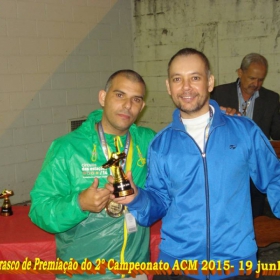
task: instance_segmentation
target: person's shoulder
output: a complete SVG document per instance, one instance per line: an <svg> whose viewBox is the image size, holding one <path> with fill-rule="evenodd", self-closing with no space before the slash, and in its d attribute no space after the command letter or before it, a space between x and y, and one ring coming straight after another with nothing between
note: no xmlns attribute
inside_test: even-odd
<svg viewBox="0 0 280 280"><path fill-rule="evenodd" d="M54 140L55 143L62 143L67 144L65 143L70 143L73 141L77 141L77 138L81 139L82 138L87 138L86 134L90 133L89 132L88 127L89 127L89 123L86 121L82 124L76 129L66 134L59 137Z"/></svg>
<svg viewBox="0 0 280 280"><path fill-rule="evenodd" d="M224 114L222 114L227 124L228 125L236 127L240 127L240 130L243 125L244 129L246 127L247 129L258 128L257 124L251 119L247 117L243 116L234 115L232 116Z"/></svg>
<svg viewBox="0 0 280 280"><path fill-rule="evenodd" d="M82 142L89 141L93 141L92 136L94 132L94 122L89 116L79 127L74 130L63 135L53 140L52 145L51 145L53 148L60 149L64 150L68 148L68 147L77 146Z"/></svg>
<svg viewBox="0 0 280 280"><path fill-rule="evenodd" d="M73 146L75 141L74 139L75 137L75 133L74 132L70 132L53 140L50 147L50 150L57 153L61 153L65 150L67 150L69 146Z"/></svg>
<svg viewBox="0 0 280 280"><path fill-rule="evenodd" d="M279 94L273 91L263 87L261 87L259 91L260 95L264 95L269 97L273 97L279 99Z"/></svg>
<svg viewBox="0 0 280 280"><path fill-rule="evenodd" d="M247 117L243 116L232 116L224 115L223 117L225 121L225 125L224 127L225 131L223 131L223 135L228 135L228 137L232 138L232 139L236 137L243 140L241 141L247 144L244 145L254 145L255 140L260 138L259 137L263 139L267 139L267 138L259 126L251 119ZM224 132L227 131L226 133Z"/></svg>
<svg viewBox="0 0 280 280"><path fill-rule="evenodd" d="M135 136L139 137L152 138L156 135L156 132L152 129L147 127L141 126L139 126L135 124L133 124L130 128L130 133L135 134Z"/></svg>
<svg viewBox="0 0 280 280"><path fill-rule="evenodd" d="M171 140L168 138L172 137L172 122L165 127L160 130L157 133L153 139L151 143L151 147L153 145L157 145L161 143L162 142L167 142Z"/></svg>
<svg viewBox="0 0 280 280"><path fill-rule="evenodd" d="M235 82L231 82L233 83L223 84L219 85L214 87L213 91L210 94L211 98L215 100L219 100L220 103L221 101L221 99L227 98L228 95L232 95L232 92L235 91L237 92L237 83Z"/></svg>

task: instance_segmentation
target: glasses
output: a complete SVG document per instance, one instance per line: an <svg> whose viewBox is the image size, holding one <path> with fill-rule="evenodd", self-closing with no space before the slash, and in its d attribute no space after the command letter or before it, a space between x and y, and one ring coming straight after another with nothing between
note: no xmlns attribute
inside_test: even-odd
<svg viewBox="0 0 280 280"><path fill-rule="evenodd" d="M250 103L250 101L246 101L242 104L241 108L242 106L242 115L245 116L246 116L246 112L248 107L249 107Z"/></svg>

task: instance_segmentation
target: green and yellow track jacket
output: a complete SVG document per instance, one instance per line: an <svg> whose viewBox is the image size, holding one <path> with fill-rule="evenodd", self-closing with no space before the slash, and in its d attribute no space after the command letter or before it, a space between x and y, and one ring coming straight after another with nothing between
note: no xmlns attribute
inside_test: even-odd
<svg viewBox="0 0 280 280"><path fill-rule="evenodd" d="M51 144L39 175L31 192L31 207L29 215L32 221L41 228L56 235L57 257L65 262L69 262L71 258L81 264L87 259L95 265L98 260L114 260L118 262L147 262L149 258L149 228L138 225L137 232L127 234L124 224L124 216L117 218L112 218L103 209L99 214L81 210L78 201L78 194L91 185L96 176L99 180L99 188L103 188L107 180L110 170L101 167L107 161L102 149L95 123L100 123L103 111L98 110L91 113L86 121L74 131L57 139ZM132 159L131 170L135 184L140 188L144 187L146 176L146 158L148 145L156 133L151 129L137 126L133 124L130 128L131 143L129 153L132 152ZM107 269L106 275L85 273L81 274L74 274L71 279L108 279L121 278L122 276ZM113 135L104 134L110 151L115 151ZM126 136L121 136L121 149L125 147ZM66 279L68 275L58 274L57 278Z"/></svg>

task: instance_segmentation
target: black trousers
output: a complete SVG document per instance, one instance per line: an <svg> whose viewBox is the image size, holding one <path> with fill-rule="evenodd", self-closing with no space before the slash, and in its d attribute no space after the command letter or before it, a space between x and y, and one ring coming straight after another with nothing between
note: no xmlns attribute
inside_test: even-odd
<svg viewBox="0 0 280 280"><path fill-rule="evenodd" d="M264 215L264 211L265 201L266 195L260 192L255 186L251 179L250 180L250 188L251 198L252 210L253 218L263 215Z"/></svg>

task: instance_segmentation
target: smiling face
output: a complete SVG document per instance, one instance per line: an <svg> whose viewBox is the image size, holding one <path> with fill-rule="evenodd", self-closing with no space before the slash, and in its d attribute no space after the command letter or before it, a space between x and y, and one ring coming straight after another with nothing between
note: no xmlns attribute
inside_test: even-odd
<svg viewBox="0 0 280 280"><path fill-rule="evenodd" d="M267 73L267 69L265 65L260 63L251 63L247 70L238 69L238 76L240 79L240 85L241 91L245 100L249 99L254 93L254 92L259 90L261 87L263 83Z"/></svg>
<svg viewBox="0 0 280 280"><path fill-rule="evenodd" d="M144 100L145 88L143 84L139 82L129 79L123 75L120 74L113 78L111 85L106 93L106 91L102 90L99 93L99 104L104 108L102 119L102 124L104 132L110 134L118 135L122 135L126 134L129 128L136 120L139 114L145 106Z"/></svg>
<svg viewBox="0 0 280 280"><path fill-rule="evenodd" d="M182 118L195 118L208 112L209 110L209 92L213 91L214 81L214 77L211 75L209 76L204 62L200 56L196 54L189 55L182 55L175 57L170 66L169 71L168 80L166 80L166 84L168 92L177 108L180 109Z"/></svg>

